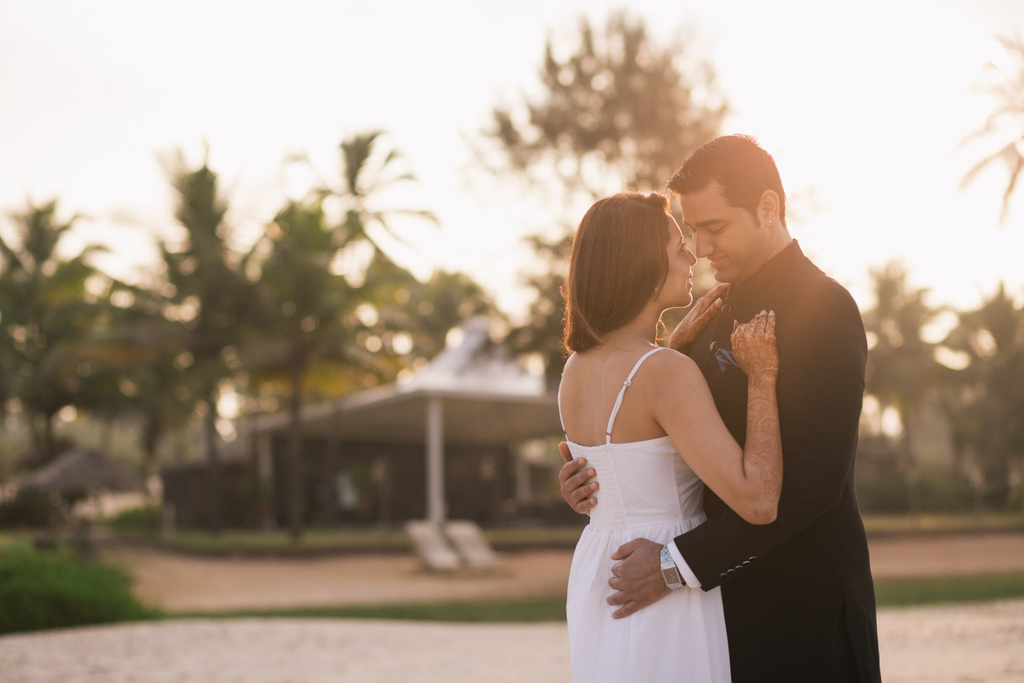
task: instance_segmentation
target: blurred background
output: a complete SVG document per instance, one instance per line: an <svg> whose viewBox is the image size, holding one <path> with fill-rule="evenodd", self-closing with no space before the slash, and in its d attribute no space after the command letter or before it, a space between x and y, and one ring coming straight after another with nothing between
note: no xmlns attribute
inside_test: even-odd
<svg viewBox="0 0 1024 683"><path fill-rule="evenodd" d="M806 2L442 2L2 2L0 16L0 525L71 530L84 520L133 515L155 529L284 529L296 540L312 528L391 529L416 518L467 518L486 528L579 524L556 493L558 424L551 392L562 369L560 289L571 231L594 198L628 188L658 190L691 151L716 134L752 134L777 160L790 199L789 228L810 258L850 289L861 306L871 345L857 479L865 513L1020 513L1024 506L1024 270L1024 205L1015 185L1024 162L1024 6L1010 0ZM700 292L714 284L705 268L695 278Z"/></svg>

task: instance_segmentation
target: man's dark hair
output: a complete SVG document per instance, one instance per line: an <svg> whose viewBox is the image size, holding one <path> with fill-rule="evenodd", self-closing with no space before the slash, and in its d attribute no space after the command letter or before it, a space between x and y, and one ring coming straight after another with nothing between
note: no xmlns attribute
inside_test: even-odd
<svg viewBox="0 0 1024 683"><path fill-rule="evenodd" d="M713 182L718 182L729 205L747 210L756 220L759 203L765 190L772 190L779 196L779 220L785 226L785 194L777 167L772 156L760 146L754 138L746 135L729 135L715 138L693 152L667 184L671 191L679 196L702 190Z"/></svg>

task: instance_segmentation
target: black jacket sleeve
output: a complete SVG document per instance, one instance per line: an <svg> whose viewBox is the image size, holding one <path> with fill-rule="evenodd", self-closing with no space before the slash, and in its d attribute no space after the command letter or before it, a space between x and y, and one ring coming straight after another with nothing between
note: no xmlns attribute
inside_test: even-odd
<svg viewBox="0 0 1024 683"><path fill-rule="evenodd" d="M810 286L787 292L787 296L767 305L776 311L780 372L777 388L783 448L784 476L777 521L762 527L745 522L708 491L705 507L709 513L708 521L676 539L678 549L706 591L740 574L833 508L851 483L864 386L864 371L867 349L862 319L854 301L846 290L828 278L820 278ZM728 426L741 445L745 436L745 389L731 396L715 395L717 404L732 402L735 410L721 412L738 416ZM715 394L715 382L709 382Z"/></svg>

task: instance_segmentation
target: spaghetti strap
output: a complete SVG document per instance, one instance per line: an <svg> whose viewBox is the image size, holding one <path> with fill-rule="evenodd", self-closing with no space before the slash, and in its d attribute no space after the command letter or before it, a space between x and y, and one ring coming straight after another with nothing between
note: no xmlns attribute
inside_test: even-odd
<svg viewBox="0 0 1024 683"><path fill-rule="evenodd" d="M558 387L556 400L560 422L563 434L566 432L563 418L561 408L561 391L562 383L560 379Z"/></svg>
<svg viewBox="0 0 1024 683"><path fill-rule="evenodd" d="M606 443L611 443L611 435L615 418L620 408L626 388L631 385L631 380L642 364L647 358L655 353L664 349L666 347L655 347L643 355L636 363L624 382L618 394L609 418L606 431Z"/></svg>

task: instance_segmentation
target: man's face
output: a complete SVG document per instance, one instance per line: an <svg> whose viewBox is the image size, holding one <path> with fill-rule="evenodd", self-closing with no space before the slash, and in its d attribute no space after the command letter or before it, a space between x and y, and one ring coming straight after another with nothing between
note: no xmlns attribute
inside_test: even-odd
<svg viewBox="0 0 1024 683"><path fill-rule="evenodd" d="M752 276L768 260L770 253L769 230L744 209L730 205L724 196L720 185L713 181L704 189L680 196L683 220L693 236L695 253L698 258L708 258L717 281L731 283L742 282Z"/></svg>

